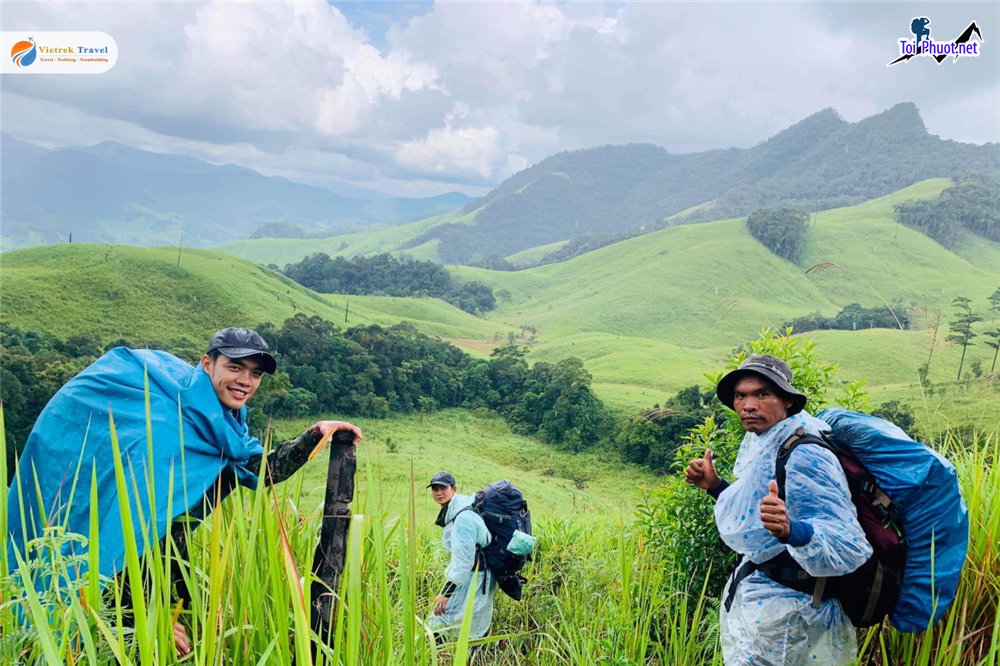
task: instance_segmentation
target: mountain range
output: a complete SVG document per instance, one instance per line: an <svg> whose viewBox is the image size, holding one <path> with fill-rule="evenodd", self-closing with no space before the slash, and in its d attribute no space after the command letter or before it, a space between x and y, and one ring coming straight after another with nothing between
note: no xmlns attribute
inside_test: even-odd
<svg viewBox="0 0 1000 666"><path fill-rule="evenodd" d="M949 177L966 170L1000 169L1000 144L968 145L929 134L915 105L905 102L855 123L846 122L834 109L826 108L749 149L732 148L678 155L651 144L616 145L556 154L508 178L486 196L465 206L462 222L435 226L409 243L413 248L437 239L439 259L445 263L467 263L478 256L507 256L532 247L575 239L591 234L614 234L639 228L658 229L680 223L736 218L764 207L790 207L811 212L853 205L885 195L931 177Z"/></svg>
<svg viewBox="0 0 1000 666"><path fill-rule="evenodd" d="M293 182L281 177L267 177L255 171L231 164L217 165L186 156L152 153L109 141L88 147L66 147L49 150L2 134L2 182L3 250L66 241L71 233L75 241L142 245L177 244L183 232L184 245L198 246L245 238L267 223L284 222L310 230L330 229L329 236L340 230L377 223L394 224L416 220L461 207L470 200L465 194L453 193L424 199L394 198L372 201L342 197L327 189Z"/></svg>

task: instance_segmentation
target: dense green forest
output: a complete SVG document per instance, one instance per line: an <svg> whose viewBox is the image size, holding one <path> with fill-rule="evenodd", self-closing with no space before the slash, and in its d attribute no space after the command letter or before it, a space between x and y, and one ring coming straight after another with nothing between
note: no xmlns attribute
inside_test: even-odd
<svg viewBox="0 0 1000 666"><path fill-rule="evenodd" d="M286 276L304 286L317 292L360 295L383 295L401 297L438 297L469 313L481 313L494 309L496 305L492 288L476 281L456 284L447 270L434 262L409 259L398 259L387 253L366 257L347 259L341 256L334 258L322 253L316 253L296 263L287 265L283 271Z"/></svg>
<svg viewBox="0 0 1000 666"><path fill-rule="evenodd" d="M1000 241L1000 173L995 172L967 172L957 176L955 186L944 190L939 198L929 200L906 202L896 205L895 210L900 223L919 230L948 248L953 248L963 231L969 231L992 241Z"/></svg>
<svg viewBox="0 0 1000 666"><path fill-rule="evenodd" d="M270 394L260 408L279 416L304 414L321 411L379 417L416 411L435 411L446 407L487 408L502 414L516 433L535 435L545 441L577 451L609 435L611 423L602 404L590 391L591 378L579 360L571 357L554 364L538 363L529 368L522 351L515 344L497 348L489 359L476 359L455 346L419 333L407 323L386 328L377 325L353 327L344 331L321 318L299 315L285 321L279 328L267 323L256 329L280 352L276 388L284 384L282 375L288 376L287 390L281 395Z"/></svg>
<svg viewBox="0 0 1000 666"><path fill-rule="evenodd" d="M776 255L794 263L798 263L803 241L804 231L809 220L809 214L786 208L774 210L758 210L748 216L746 222L749 232Z"/></svg>
<svg viewBox="0 0 1000 666"><path fill-rule="evenodd" d="M384 418L394 414L437 411L448 407L485 408L503 415L515 433L539 437L543 441L573 451L580 451L611 436L615 423L602 403L591 391L591 377L578 359L570 358L551 364L542 362L529 366L516 344L497 348L489 359L477 359L449 343L422 335L409 324L360 326L343 330L318 316L299 314L278 326L268 323L256 327L277 353L278 371L265 379L250 405L249 420L255 434L262 435L270 419L324 413ZM39 413L58 389L103 353L116 346L165 349L195 364L202 352L188 340L163 341L117 339L104 343L95 335L81 334L62 340L50 334L5 326L0 336L0 351L4 359L0 380L11 463L16 450L21 450Z"/></svg>
<svg viewBox="0 0 1000 666"><path fill-rule="evenodd" d="M832 109L824 109L752 148L720 150L678 155L653 145L606 146L554 155L516 174L479 201L467 205L462 213L477 212L476 225L442 224L413 241L414 246L439 237L439 254L443 263L466 263L476 256L509 255L524 249L592 234L613 234L628 230L646 231L674 224L740 217L762 208L790 208L810 212L862 203L931 177L950 177L967 170L996 169L1000 163L1000 146L961 144L928 134L916 106L907 102L856 123L847 123ZM688 214L672 220L666 219L685 210Z"/></svg>
<svg viewBox="0 0 1000 666"><path fill-rule="evenodd" d="M538 265L562 262L597 249L641 235L646 232L639 229L630 229L613 234L592 233L572 240L562 247L544 256Z"/></svg>

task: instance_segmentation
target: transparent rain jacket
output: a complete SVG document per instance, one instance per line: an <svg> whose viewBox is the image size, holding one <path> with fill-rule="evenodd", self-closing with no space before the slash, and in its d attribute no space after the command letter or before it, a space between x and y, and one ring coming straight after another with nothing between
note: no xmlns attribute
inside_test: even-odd
<svg viewBox="0 0 1000 666"><path fill-rule="evenodd" d="M808 542L797 547L781 543L764 528L759 516L760 502L769 493L769 482L775 478L775 463L779 447L800 427L813 435L829 429L828 424L802 411L759 435L748 433L741 444L733 474L738 479L721 493L715 507L716 524L725 543L742 556L740 562L748 558L759 565L785 550L812 576L840 576L855 570L870 558L872 551L859 524L843 469L834 455L820 446L807 445L796 448L788 460L785 493L789 519L809 524L813 532ZM836 598L822 602L819 609L812 608L812 597L774 582L758 571L738 584L730 611L721 610L720 626L726 666L746 665L763 666L839 666L855 661L857 649L856 631ZM722 599L730 592L728 583Z"/></svg>
<svg viewBox="0 0 1000 666"><path fill-rule="evenodd" d="M496 586L496 579L489 570L479 572L474 579L473 572L477 545L484 548L492 539L482 518L472 510L461 511L473 503L473 496L456 494L449 503L442 535L442 543L445 549L451 553L451 561L445 572L446 580L457 586L450 598L442 615L430 615L426 623L434 632L457 636L461 625L470 584L476 584L471 631L472 639L486 636L491 624Z"/></svg>

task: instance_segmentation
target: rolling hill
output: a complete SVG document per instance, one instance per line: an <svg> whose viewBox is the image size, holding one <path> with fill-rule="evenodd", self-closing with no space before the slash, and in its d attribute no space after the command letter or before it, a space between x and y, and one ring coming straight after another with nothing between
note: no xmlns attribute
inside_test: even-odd
<svg viewBox="0 0 1000 666"><path fill-rule="evenodd" d="M279 322L300 312L321 316L344 327L345 311L349 302L349 325L372 323L391 325L405 320L431 336L475 340L507 335L508 326L479 319L437 299L320 295L308 290L286 278L249 261L209 250L186 249L181 255L179 268L177 249L75 244L23 249L2 254L0 277L0 323L46 330L63 337L79 333L96 333L106 342L122 337L140 340L205 339L220 328L232 325L253 326L264 321Z"/></svg>
<svg viewBox="0 0 1000 666"><path fill-rule="evenodd" d="M323 188L301 184L279 177L266 177L250 169L231 165L216 165L186 156L151 153L110 141L88 147L69 147L47 150L2 134L3 246L5 250L41 244L65 242L71 233L78 242L111 242L146 246L177 243L183 231L185 245L198 246L246 237L266 222L282 221L313 229L411 221L461 207L470 198L457 192L425 199L400 198L371 201L343 197Z"/></svg>
<svg viewBox="0 0 1000 666"><path fill-rule="evenodd" d="M520 267L527 267L538 263L549 254L567 245L569 241L565 240L526 249L506 257L506 260Z"/></svg>
<svg viewBox="0 0 1000 666"><path fill-rule="evenodd" d="M450 268L461 279L476 280L511 291L513 298L489 318L514 326L532 326L539 332L529 358L548 361L572 354L584 360L598 383L671 391L703 380L734 347L755 337L762 327L773 327L816 310L830 317L853 301L871 308L896 298L919 309L943 308L944 317L931 374L933 381L954 381L959 349L943 342L952 313L949 303L958 294L972 298L978 311L985 310L985 298L1000 286L1000 245L968 234L953 253L922 234L895 223L892 206L902 200L935 197L950 183L936 178L857 206L820 212L807 230L803 256L799 265L778 258L749 235L742 219L674 227L605 247L565 262L517 272L504 272L462 267ZM898 386L916 383L916 368L925 361L932 335L923 321L921 330L821 331L805 335L820 342L824 358L842 364L844 379L868 378L873 386ZM978 358L988 366L992 351L981 345L969 349L969 360ZM826 262L828 268L805 273L811 267Z"/></svg>
<svg viewBox="0 0 1000 666"><path fill-rule="evenodd" d="M757 336L760 330L817 311L830 317L852 301L870 307L899 298L914 312L914 330L816 331L805 335L818 343L822 359L840 364L842 380L867 378L874 402L901 398L931 414L942 410L981 420L1000 419L1000 409L984 410L982 404L1000 405L992 387L982 400L954 382L961 349L944 341L955 295L969 296L981 313L987 296L1000 286L1000 245L968 234L951 250L894 221L893 204L908 199L932 199L950 184L935 178L861 205L817 213L807 229L800 264L778 258L748 234L742 219L672 227L602 248L561 263L510 272L450 266L458 280L480 280L513 295L483 321L438 300L350 296L350 324L412 322L421 331L446 338L474 353L486 354L511 332L536 331L529 345L529 360L554 362L572 355L582 359L594 377L596 393L612 407L624 411L663 402L683 386L706 383L703 373L715 371L734 348ZM316 294L257 264L213 250L184 250L177 268L177 249L74 245L24 249L2 255L0 323L49 330L61 336L82 332L160 340L202 337L225 325L279 321L298 312L317 314L343 326L347 296ZM934 334L929 325L937 308L945 314L936 342L930 380L947 388L948 394L921 395L916 370L927 359ZM967 365L979 360L988 371L992 351L979 343L969 349ZM388 229L382 242L397 242ZM807 270L822 263L824 270Z"/></svg>

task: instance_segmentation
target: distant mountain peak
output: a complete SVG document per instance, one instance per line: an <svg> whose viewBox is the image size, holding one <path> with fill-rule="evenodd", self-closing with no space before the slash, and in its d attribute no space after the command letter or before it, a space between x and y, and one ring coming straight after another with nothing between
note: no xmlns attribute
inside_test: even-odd
<svg viewBox="0 0 1000 666"><path fill-rule="evenodd" d="M913 102L903 102L895 105L881 113L873 115L858 122L856 126L871 126L884 127L888 130L907 134L912 133L927 134L927 130L917 107Z"/></svg>
<svg viewBox="0 0 1000 666"><path fill-rule="evenodd" d="M827 107L818 112L811 115L772 136L763 143L769 145L797 142L801 143L818 141L827 136L850 125L847 121L843 119L837 111L831 107Z"/></svg>

